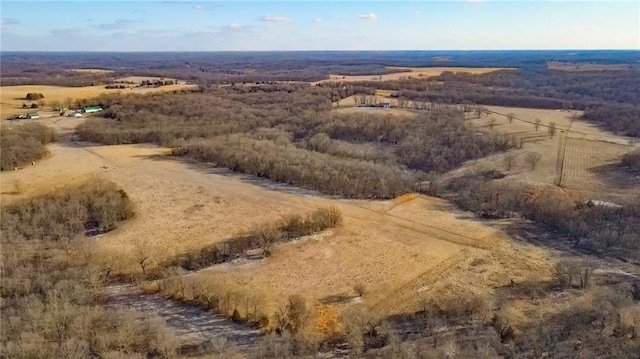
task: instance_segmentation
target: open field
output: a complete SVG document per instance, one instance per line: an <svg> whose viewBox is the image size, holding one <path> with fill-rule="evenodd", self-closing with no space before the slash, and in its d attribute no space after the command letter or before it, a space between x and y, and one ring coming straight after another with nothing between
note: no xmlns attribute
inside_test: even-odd
<svg viewBox="0 0 640 359"><path fill-rule="evenodd" d="M589 189L602 192L609 192L612 187L619 190L631 189L633 188L640 189L640 178L625 172L622 168L616 166L620 161L620 157L629 151L629 146L601 141L591 141L578 138L567 138L566 150L564 160L565 164L562 175L562 186L575 189Z"/></svg>
<svg viewBox="0 0 640 359"><path fill-rule="evenodd" d="M456 297L463 293L490 293L494 287L507 284L511 279L522 280L550 278L553 259L543 250L510 241L505 235L474 220L467 219L442 200L413 195L390 201L358 201L330 199L288 187L271 189L268 182L199 164L192 164L165 158L166 149L144 145L103 146L72 142L50 145L51 157L21 170L4 173L0 180L3 190L20 181L24 190L20 195L2 194L3 204L98 175L113 181L127 192L136 205L137 217L115 230L95 239L99 256L116 267L120 273L139 272L136 256L142 252L150 256L153 266L180 253L195 250L226 239L257 224L271 222L286 214L303 213L322 206L335 205L343 212L344 224L340 227L312 237L276 247L271 257L248 265L227 264L204 270L194 275L209 277L243 290L248 289L265 295L274 306L289 294L302 293L312 299L340 296L355 297L354 286L361 285L367 289L362 304L381 312L390 314L416 309L419 301L426 296ZM62 130L77 123L77 119L62 118L41 120ZM400 296L407 298L400 307L393 303ZM469 271L469 262L485 262Z"/></svg>
<svg viewBox="0 0 640 359"><path fill-rule="evenodd" d="M505 171L505 166L503 162L504 154L496 154L488 156L473 163L469 163L448 175L453 175L472 168L493 168L507 173L510 179L532 183L555 184L559 177L556 169L561 138L566 136L566 148L563 172L562 185L573 189L595 193L604 198L608 198L628 194L637 195L640 190L640 182L631 174L625 171L618 165L623 154L633 150L634 139L613 134L578 118L582 115L579 111L572 112L553 110L499 107L495 106L485 106L490 113L477 118L472 114L468 114L469 124L486 129L490 129L490 123L494 121L493 130L514 136L523 142L522 148L508 151L516 156L510 171ZM538 152L542 156L540 161L533 170L526 160L527 152ZM551 139L547 127L550 122L555 122L557 130L555 136ZM513 113L516 117L510 125L507 119L507 113ZM535 131L535 119L541 119L539 130Z"/></svg>
<svg viewBox="0 0 640 359"><path fill-rule="evenodd" d="M52 101L59 101L63 104L67 103L68 99L88 99L96 97L102 94L115 93L119 92L127 94L141 94L155 92L170 91L186 89L195 87L193 85L181 83L153 88L135 88L123 90L115 89L107 89L103 86L71 87L31 85L13 86L5 86L0 88L0 117L6 118L16 114L31 112L40 110L41 109L21 108L24 103L29 105L38 101L28 101L24 99L27 93L42 93L44 96L44 101L49 104ZM47 104L45 108L51 108Z"/></svg>
<svg viewBox="0 0 640 359"><path fill-rule="evenodd" d="M405 78L423 78L437 76L445 72L479 74L488 73L501 70L514 70L510 68L477 68L455 67L434 67L418 68L396 67L388 67L387 69L391 70L396 69L410 70L412 71L397 72L380 75L358 75L354 76L334 74L329 75L329 79L313 82L312 85L325 82L347 82L374 81L399 80Z"/></svg>
<svg viewBox="0 0 640 359"><path fill-rule="evenodd" d="M166 81L173 81L177 83L178 80L171 78L150 77L146 76L126 76L128 77L117 78L113 80L116 82L131 82L138 83L138 84L144 81L157 81L161 80Z"/></svg>
<svg viewBox="0 0 640 359"><path fill-rule="evenodd" d="M111 73L115 72L112 70L100 69L96 69L84 68L82 69L69 69L68 71L80 73L95 74L105 74Z"/></svg>

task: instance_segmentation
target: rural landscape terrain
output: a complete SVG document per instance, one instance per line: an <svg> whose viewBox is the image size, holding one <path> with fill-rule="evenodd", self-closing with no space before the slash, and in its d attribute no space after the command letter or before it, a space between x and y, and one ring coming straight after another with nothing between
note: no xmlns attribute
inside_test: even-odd
<svg viewBox="0 0 640 359"><path fill-rule="evenodd" d="M1 358L26 358L640 358L640 65L637 51L395 52L191 53L120 53L109 57L88 53L2 53L0 82L1 116Z"/></svg>

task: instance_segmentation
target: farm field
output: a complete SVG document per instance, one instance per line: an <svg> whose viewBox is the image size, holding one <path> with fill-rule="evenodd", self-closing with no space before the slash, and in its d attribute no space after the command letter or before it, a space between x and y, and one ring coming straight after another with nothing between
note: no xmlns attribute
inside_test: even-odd
<svg viewBox="0 0 640 359"><path fill-rule="evenodd" d="M120 92L124 93L141 94L155 92L172 91L193 88L195 85L185 84L175 84L154 88L136 88L123 90L115 89L105 89L104 85L98 86L76 87L47 86L35 85L5 86L0 88L0 117L6 118L16 114L38 111L39 109L22 108L23 103L30 105L33 101L27 101L24 98L27 93L43 93L45 102L58 101L64 104L70 97L72 100L79 99L88 99L96 97L102 94L115 93Z"/></svg>
<svg viewBox="0 0 640 359"><path fill-rule="evenodd" d="M554 185L559 177L556 168L561 138L566 136L566 150L563 170L562 185L568 188L595 193L608 198L623 195L637 195L640 188L639 180L618 166L622 155L635 149L632 138L616 135L580 119L572 120L574 112L538 109L500 107L496 106L484 106L490 113L484 114L478 119L472 114L468 114L468 123L484 129L490 129L493 121L493 130L513 136L523 141L523 148L508 150L516 156L511 170L506 172L512 180ZM503 154L494 154L462 167L448 175L455 175L471 168L493 168L504 172ZM533 170L525 159L528 152L538 152L542 157ZM553 138L549 135L547 125L555 121L557 130ZM507 113L513 113L515 117L511 124L507 121ZM534 125L536 118L541 120L539 128L536 132ZM582 115L577 110L574 115L578 118Z"/></svg>
<svg viewBox="0 0 640 359"><path fill-rule="evenodd" d="M122 273L138 273L137 256L142 251L152 259L149 268L180 253L197 250L235 235L257 224L271 222L286 214L303 213L322 206L337 205L344 217L344 224L332 230L277 247L269 258L248 264L230 263L203 270L191 276L211 278L243 290L247 288L265 295L273 306L291 294L302 293L315 301L337 296L355 298L354 286L361 285L366 289L361 304L381 313L396 313L417 308L418 302L426 296L457 296L461 293L491 293L494 287L507 284L511 279L549 278L554 259L543 250L511 241L498 230L461 216L443 200L412 195L391 201L337 200L287 187L272 189L270 183L200 164L192 164L166 158L167 149L144 145L103 146L71 141L50 145L51 156L33 166L5 173L0 179L1 188L9 188L19 180L24 190L19 196L3 192L1 200L5 203L97 176L105 177L124 189L136 205L137 217L113 231L95 238L97 256ZM61 129L76 123L73 118L41 120ZM462 276L474 260L482 260L487 264L472 268L478 273ZM408 299L400 307L392 303L399 294Z"/></svg>
<svg viewBox="0 0 640 359"><path fill-rule="evenodd" d="M325 82L348 82L371 81L375 81L398 80L402 78L420 78L437 76L445 72L480 74L503 70L514 70L509 68L478 68L456 67L430 67L420 68L398 67L386 67L390 70L406 70L402 72L396 72L379 75L345 75L333 74L329 75L329 79L313 82L312 85Z"/></svg>
<svg viewBox="0 0 640 359"><path fill-rule="evenodd" d="M82 69L69 69L68 71L80 73L97 74L105 74L112 73L115 71L111 70L102 69L80 68Z"/></svg>
<svg viewBox="0 0 640 359"><path fill-rule="evenodd" d="M583 190L590 190L604 193L611 192L612 188L619 192L640 187L640 178L627 173L620 168L616 168L616 163L620 162L620 157L629 151L629 146L601 141L592 141L569 137L567 141L564 160L565 164L562 175L562 187Z"/></svg>

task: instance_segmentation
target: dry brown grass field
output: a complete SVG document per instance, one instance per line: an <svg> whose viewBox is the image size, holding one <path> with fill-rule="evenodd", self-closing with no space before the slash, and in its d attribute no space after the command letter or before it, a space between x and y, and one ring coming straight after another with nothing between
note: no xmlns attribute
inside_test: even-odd
<svg viewBox="0 0 640 359"><path fill-rule="evenodd" d="M115 93L119 92L127 94L130 93L141 94L153 92L170 91L185 89L194 87L194 85L186 84L175 84L154 88L135 88L122 90L118 89L105 89L105 86L69 87L34 85L8 86L0 87L0 117L4 119L16 114L38 111L39 109L22 108L23 103L31 104L38 101L28 101L24 99L27 93L42 93L44 96L44 101L49 104L53 101L59 101L64 104L68 98L74 99L88 99L96 97L102 94ZM44 108L50 108L48 104Z"/></svg>
<svg viewBox="0 0 640 359"><path fill-rule="evenodd" d="M501 70L514 70L510 68L477 68L455 67L430 67L420 68L398 67L387 67L388 70L406 70L403 72L394 72L381 75L345 75L333 74L329 75L329 79L313 82L312 85L325 82L348 82L371 81L375 81L398 80L404 78L424 78L437 76L445 72L462 73L479 74L488 73Z"/></svg>
<svg viewBox="0 0 640 359"><path fill-rule="evenodd" d="M338 206L344 217L343 225L330 231L276 247L271 257L253 262L227 263L192 275L226 283L240 291L249 290L269 298L267 305L276 306L290 294L301 293L314 301L329 297L356 298L355 287L359 285L367 289L361 299L344 302L344 307L357 302L382 314L393 314L416 309L424 298L454 299L464 293L490 295L495 288L509 283L512 278L520 281L550 279L554 258L544 250L510 240L500 231L468 218L442 200L414 195L410 195L391 201L366 201L340 200L317 196L294 189L282 190L269 188L269 183L215 169L209 166L176 161L165 157L167 149L144 145L103 146L70 141L50 145L51 156L35 165L4 173L0 179L3 204L97 176L113 181L127 192L136 206L137 217L115 230L95 239L97 256L122 274L140 272L137 262L140 255L150 256L151 267L178 254L196 250L231 237L257 224L272 222L287 214L304 213L316 208L331 205ZM78 119L53 118L39 120L64 132L76 125ZM16 182L21 183L22 191L19 195L9 193Z"/></svg>
<svg viewBox="0 0 640 359"><path fill-rule="evenodd" d="M580 119L581 112L485 106L491 113L478 119L472 114L467 115L472 125L489 130L493 121L493 130L512 135L523 140L523 148L509 150L517 156L509 174L510 179L543 184L555 184L557 179L556 164L562 135L567 137L562 183L564 187L600 194L607 196L612 195L637 194L640 189L640 182L631 174L617 167L622 155L634 149L632 138L617 135L603 130L592 124ZM504 154L495 154L469 164L462 169L478 167L505 170L503 162ZM525 159L528 152L539 152L542 158L533 171ZM549 134L547 125L555 121L557 130L552 139ZM513 113L516 117L510 125L504 114ZM540 119L540 126L537 131L534 126L536 119Z"/></svg>
<svg viewBox="0 0 640 359"><path fill-rule="evenodd" d="M99 74L106 74L115 72L112 70L100 69L96 69L85 68L81 69L69 69L68 71L76 72L80 73Z"/></svg>

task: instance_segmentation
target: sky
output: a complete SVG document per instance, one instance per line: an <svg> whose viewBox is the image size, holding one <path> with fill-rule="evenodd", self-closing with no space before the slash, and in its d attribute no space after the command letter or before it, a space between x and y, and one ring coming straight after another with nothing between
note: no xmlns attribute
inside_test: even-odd
<svg viewBox="0 0 640 359"><path fill-rule="evenodd" d="M537 49L640 49L640 0L609 1L532 1L515 0L367 1L294 0L284 1L88 1L21 1L1 0L0 50L5 51L274 51L315 50L504 50Z"/></svg>

